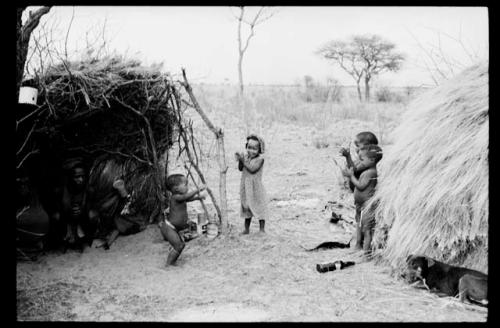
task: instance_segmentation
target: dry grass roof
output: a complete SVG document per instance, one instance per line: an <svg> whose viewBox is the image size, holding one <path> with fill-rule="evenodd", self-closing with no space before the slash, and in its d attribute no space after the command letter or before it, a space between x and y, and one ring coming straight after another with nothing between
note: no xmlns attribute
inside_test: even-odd
<svg viewBox="0 0 500 328"><path fill-rule="evenodd" d="M489 197L489 169L488 165L489 123L488 63L482 63L468 69L450 81L423 94L410 105L401 124L394 132L392 138L396 142L385 151L384 157L379 166L380 170L378 189L372 201L378 206L375 212L377 222L374 244L378 254L395 268L402 269L408 254L422 254L452 264L461 265L487 272Z"/></svg>

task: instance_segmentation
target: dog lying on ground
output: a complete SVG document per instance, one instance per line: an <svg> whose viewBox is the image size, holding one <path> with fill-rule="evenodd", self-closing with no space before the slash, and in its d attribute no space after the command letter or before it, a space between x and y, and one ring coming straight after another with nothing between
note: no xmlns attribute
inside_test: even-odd
<svg viewBox="0 0 500 328"><path fill-rule="evenodd" d="M408 278L411 283L420 279L429 290L445 296L459 297L462 302L466 300L477 302L483 305L487 305L487 275L481 272L475 270L449 265L424 256L409 255L407 259Z"/></svg>
<svg viewBox="0 0 500 328"><path fill-rule="evenodd" d="M350 240L348 243L344 243L333 241L327 241L329 242L324 242L313 248L309 249L307 249L301 245L300 246L309 252L312 251L317 251L323 249L345 248L349 248L350 246Z"/></svg>

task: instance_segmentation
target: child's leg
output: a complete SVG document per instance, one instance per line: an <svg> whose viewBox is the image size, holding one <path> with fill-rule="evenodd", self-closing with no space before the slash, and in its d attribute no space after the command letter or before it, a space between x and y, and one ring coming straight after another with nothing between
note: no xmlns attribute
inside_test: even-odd
<svg viewBox="0 0 500 328"><path fill-rule="evenodd" d="M163 221L162 221L159 226L162 234L165 240L169 242L172 245L173 249L169 254L167 258L167 265L171 265L175 263L180 254L185 246L185 244L181 238L178 232Z"/></svg>
<svg viewBox="0 0 500 328"><path fill-rule="evenodd" d="M362 247L363 243L363 235L361 227L361 206L360 206L356 204L356 212L355 216L356 228L356 243L355 248L356 250L360 250L364 247Z"/></svg>
<svg viewBox="0 0 500 328"><path fill-rule="evenodd" d="M243 234L249 234L249 230L251 222L251 216L250 218L246 218L245 221L244 226L245 224L245 230L244 228Z"/></svg>
<svg viewBox="0 0 500 328"><path fill-rule="evenodd" d="M375 217L373 213L372 212L368 212L363 215L362 220L362 228L364 241L363 242L363 248L366 254L367 253L371 253L371 242L372 240L375 227Z"/></svg>
<svg viewBox="0 0 500 328"><path fill-rule="evenodd" d="M363 249L365 253L371 253L371 244L373 233L373 229L369 229L363 229L363 239L364 237L363 244Z"/></svg>
<svg viewBox="0 0 500 328"><path fill-rule="evenodd" d="M261 232L263 232L264 234L265 230L265 221L266 220L262 219L260 221L259 219L260 231Z"/></svg>

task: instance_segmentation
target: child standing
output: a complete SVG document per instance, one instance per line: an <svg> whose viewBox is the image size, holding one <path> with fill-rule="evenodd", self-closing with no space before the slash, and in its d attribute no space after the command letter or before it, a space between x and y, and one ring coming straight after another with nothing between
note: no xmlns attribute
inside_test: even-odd
<svg viewBox="0 0 500 328"><path fill-rule="evenodd" d="M238 169L242 171L240 187L240 194L241 204L240 213L241 217L245 219L245 228L242 234L249 234L249 230L252 217L259 219L260 233L265 233L265 220L267 217L267 196L262 181L264 158L264 153L265 147L263 139L255 134L252 134L247 137L246 148L246 154L236 152L235 156L238 163Z"/></svg>
<svg viewBox="0 0 500 328"><path fill-rule="evenodd" d="M369 215L361 216L361 213L368 200L373 196L377 182L377 170L376 165L382 158L382 149L376 145L369 145L360 148L359 155L359 164L365 168L363 172L360 175L359 179L355 176L353 167L350 167L346 172L346 176L348 176L355 187L354 194L354 199L356 210L356 221L357 225L356 230L356 249L363 249L367 252L369 252L375 224L374 215Z"/></svg>
<svg viewBox="0 0 500 328"><path fill-rule="evenodd" d="M340 148L340 154L346 158L346 169L353 168L355 177L359 179L360 174L367 168L360 164L359 155L360 148L369 145L378 145L378 140L373 132L365 131L366 132L361 132L357 134L354 141L355 149L356 154L358 158L358 160L353 161L352 157L348 148ZM354 192L354 186L352 182L348 180L350 190Z"/></svg>
<svg viewBox="0 0 500 328"><path fill-rule="evenodd" d="M199 189L188 191L188 180L183 174L173 174L167 177L166 187L172 194L170 200L169 213L167 217L160 221L159 226L164 239L172 245L173 249L168 255L167 260L167 265L173 265L176 261L185 246L185 242L178 232L188 227L187 201L188 202L205 199L205 195L201 194L200 193L207 188L203 185L199 187Z"/></svg>

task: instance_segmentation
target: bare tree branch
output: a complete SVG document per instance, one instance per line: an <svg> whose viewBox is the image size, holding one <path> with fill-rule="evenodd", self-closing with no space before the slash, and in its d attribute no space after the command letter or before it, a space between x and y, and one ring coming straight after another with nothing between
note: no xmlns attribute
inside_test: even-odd
<svg viewBox="0 0 500 328"><path fill-rule="evenodd" d="M68 61L68 57L67 46L68 39L71 28L74 18L74 7L72 7L72 14L68 28L66 34L64 46L65 60Z"/></svg>
<svg viewBox="0 0 500 328"><path fill-rule="evenodd" d="M23 158L18 164L16 167L16 169L17 169L21 168L23 163L32 155L40 153L38 149L34 149L36 150L33 150L26 154Z"/></svg>
<svg viewBox="0 0 500 328"><path fill-rule="evenodd" d="M45 6L41 8L34 12L30 11L28 19L22 27L21 31L23 39L23 40L27 40L32 32L38 25L40 21L41 17L49 12L51 7L47 7ZM19 16L19 9L18 11L18 18Z"/></svg>
<svg viewBox="0 0 500 328"><path fill-rule="evenodd" d="M16 96L18 96L19 90L22 81L27 55L29 46L29 42L31 34L35 28L39 25L41 17L49 12L51 7L42 7L34 12L30 11L29 16L24 25L22 23L22 14L25 8L17 8L17 15L16 30L17 34L16 51Z"/></svg>

